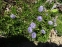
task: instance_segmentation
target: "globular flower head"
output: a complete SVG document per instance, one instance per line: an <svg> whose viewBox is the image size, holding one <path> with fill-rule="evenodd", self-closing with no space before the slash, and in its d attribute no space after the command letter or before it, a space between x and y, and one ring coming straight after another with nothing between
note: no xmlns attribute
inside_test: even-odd
<svg viewBox="0 0 62 47"><path fill-rule="evenodd" d="M42 29L41 32L43 34L47 33L45 31L45 30Z"/></svg>
<svg viewBox="0 0 62 47"><path fill-rule="evenodd" d="M12 14L9 16L13 19L17 16L13 14Z"/></svg>
<svg viewBox="0 0 62 47"><path fill-rule="evenodd" d="M53 22L52 21L48 21L48 23L49 25L53 25Z"/></svg>
<svg viewBox="0 0 62 47"><path fill-rule="evenodd" d="M39 12L42 12L44 8L42 7L44 6L40 6L38 9Z"/></svg>
<svg viewBox="0 0 62 47"><path fill-rule="evenodd" d="M36 26L36 25L33 21L30 25L31 28L35 28Z"/></svg>
<svg viewBox="0 0 62 47"><path fill-rule="evenodd" d="M32 33L32 28L30 27L28 27L28 33Z"/></svg>
<svg viewBox="0 0 62 47"><path fill-rule="evenodd" d="M32 38L36 38L36 33L34 32L31 34Z"/></svg>
<svg viewBox="0 0 62 47"><path fill-rule="evenodd" d="M39 22L42 21L42 16L38 16L37 19Z"/></svg>

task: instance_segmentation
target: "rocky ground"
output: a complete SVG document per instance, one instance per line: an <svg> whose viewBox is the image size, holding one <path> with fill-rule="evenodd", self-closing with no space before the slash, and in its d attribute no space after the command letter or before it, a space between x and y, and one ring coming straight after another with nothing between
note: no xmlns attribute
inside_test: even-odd
<svg viewBox="0 0 62 47"><path fill-rule="evenodd" d="M56 32L52 29L50 34L48 42L50 42L55 43L59 45L62 44L62 35L61 37L57 36Z"/></svg>
<svg viewBox="0 0 62 47"><path fill-rule="evenodd" d="M48 38L47 42L52 43L54 43L58 45L58 46L61 45L62 45L62 36L58 36L56 32L52 29L49 35L49 40ZM38 42L36 41L33 43L36 45L38 45Z"/></svg>

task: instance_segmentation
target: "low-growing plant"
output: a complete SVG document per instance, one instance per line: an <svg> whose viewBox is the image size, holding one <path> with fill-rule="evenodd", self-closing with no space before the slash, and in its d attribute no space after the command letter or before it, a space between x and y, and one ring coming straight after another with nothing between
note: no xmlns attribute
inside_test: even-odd
<svg viewBox="0 0 62 47"><path fill-rule="evenodd" d="M62 14L58 17L57 22L57 28L56 26L57 34L58 36L62 36Z"/></svg>
<svg viewBox="0 0 62 47"><path fill-rule="evenodd" d="M6 37L10 37L14 35L22 35L26 37L31 41L37 41L46 42L49 37L49 34L51 30L53 27L54 23L52 19L55 15L57 11L53 10L53 11L50 10L50 6L46 8L48 8L45 12L45 6L42 4L43 2L42 3L40 2L41 0L39 2L30 4L26 3L24 3L26 2L21 0L21 2L24 2L20 4L20 2L16 1L17 4L13 6L13 4L10 8L10 11L7 13L5 10L4 13L5 15L2 17L1 15L0 20L0 34ZM18 11L18 7L19 7L23 10L21 11L22 12ZM45 1L46 0L44 0L44 1ZM21 6L22 6L22 7L21 8Z"/></svg>

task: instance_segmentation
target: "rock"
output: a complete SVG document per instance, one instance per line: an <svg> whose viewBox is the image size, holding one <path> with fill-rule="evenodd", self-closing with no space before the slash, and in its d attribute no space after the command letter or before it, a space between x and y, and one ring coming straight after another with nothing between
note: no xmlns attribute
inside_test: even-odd
<svg viewBox="0 0 62 47"><path fill-rule="evenodd" d="M56 32L55 32L53 28L50 33L49 39L48 42L56 43L58 45L62 44L62 35L61 37L57 36Z"/></svg>

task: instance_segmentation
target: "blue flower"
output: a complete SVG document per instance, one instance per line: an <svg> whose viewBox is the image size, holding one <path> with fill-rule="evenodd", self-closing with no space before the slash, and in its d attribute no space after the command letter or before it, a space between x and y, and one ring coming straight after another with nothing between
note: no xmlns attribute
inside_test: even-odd
<svg viewBox="0 0 62 47"><path fill-rule="evenodd" d="M42 21L42 16L38 16L37 19L39 22Z"/></svg>
<svg viewBox="0 0 62 47"><path fill-rule="evenodd" d="M32 28L30 27L28 27L28 33L32 33Z"/></svg>
<svg viewBox="0 0 62 47"><path fill-rule="evenodd" d="M36 25L33 21L30 25L30 27L34 29L36 26Z"/></svg>
<svg viewBox="0 0 62 47"><path fill-rule="evenodd" d="M48 21L48 23L49 25L53 25L53 22L52 21Z"/></svg>
<svg viewBox="0 0 62 47"><path fill-rule="evenodd" d="M42 29L41 32L43 34L47 33L45 31L45 30Z"/></svg>
<svg viewBox="0 0 62 47"><path fill-rule="evenodd" d="M36 33L34 32L31 34L32 38L36 38Z"/></svg>
<svg viewBox="0 0 62 47"><path fill-rule="evenodd" d="M38 9L39 12L42 12L43 10L43 6L40 6Z"/></svg>
<svg viewBox="0 0 62 47"><path fill-rule="evenodd" d="M13 14L12 14L9 16L13 19L17 16Z"/></svg>

